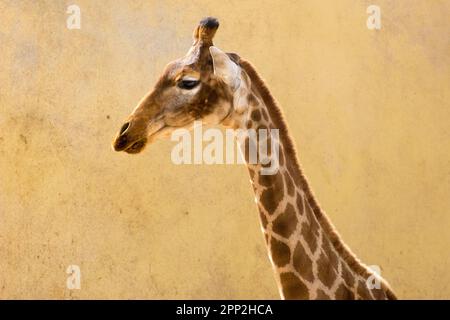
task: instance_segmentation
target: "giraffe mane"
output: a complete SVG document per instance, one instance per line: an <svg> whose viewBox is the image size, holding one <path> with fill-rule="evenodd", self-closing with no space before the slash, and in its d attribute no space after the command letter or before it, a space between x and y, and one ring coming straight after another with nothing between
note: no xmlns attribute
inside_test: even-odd
<svg viewBox="0 0 450 320"><path fill-rule="evenodd" d="M251 79L252 84L260 95L266 105L271 118L280 133L280 140L282 140L284 149L287 155L294 159L294 166L293 171L294 177L301 186L304 191L306 199L312 208L313 212L322 228L336 250L351 269L358 274L366 279L373 274L354 254L345 243L344 243L324 211L320 207L311 190L299 163L295 145L289 133L286 121L282 111L275 99L270 92L264 81L259 75L256 70L250 62L240 58L238 63ZM396 296L384 278L380 278L384 290L389 299L396 299Z"/></svg>

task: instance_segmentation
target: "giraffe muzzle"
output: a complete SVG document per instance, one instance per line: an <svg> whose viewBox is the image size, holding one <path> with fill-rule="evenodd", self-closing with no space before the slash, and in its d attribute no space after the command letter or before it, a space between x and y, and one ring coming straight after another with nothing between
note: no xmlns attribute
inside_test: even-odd
<svg viewBox="0 0 450 320"><path fill-rule="evenodd" d="M147 138L143 138L141 139L130 143L127 137L127 135L121 135L114 141L113 145L113 149L118 152L123 151L127 153L133 154L138 153L144 148L147 142Z"/></svg>
<svg viewBox="0 0 450 320"><path fill-rule="evenodd" d="M130 122L126 122L121 128L118 135L113 143L113 149L118 152L123 151L131 154L138 153L144 148L147 142L147 138L138 138L140 139L133 138L129 131L130 127Z"/></svg>

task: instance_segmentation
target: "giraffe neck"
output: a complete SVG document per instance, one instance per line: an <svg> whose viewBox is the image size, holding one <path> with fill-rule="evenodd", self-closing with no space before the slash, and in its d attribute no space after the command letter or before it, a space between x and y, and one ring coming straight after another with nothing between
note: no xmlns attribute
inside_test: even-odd
<svg viewBox="0 0 450 320"><path fill-rule="evenodd" d="M381 281L382 286L368 287L367 280L375 275L355 258L338 237L328 220L317 204L300 169L294 149L279 109L262 81L248 62L242 61L241 65L246 73L246 85L240 101L246 101L245 115L236 122L241 129L279 129L279 171L270 175L262 174L262 165L247 163L255 198L259 211L261 224L270 258L276 277L281 296L286 299L379 299L394 298L387 285ZM242 141L243 151L247 160L249 139ZM268 134L266 145L271 149L272 143L270 134Z"/></svg>

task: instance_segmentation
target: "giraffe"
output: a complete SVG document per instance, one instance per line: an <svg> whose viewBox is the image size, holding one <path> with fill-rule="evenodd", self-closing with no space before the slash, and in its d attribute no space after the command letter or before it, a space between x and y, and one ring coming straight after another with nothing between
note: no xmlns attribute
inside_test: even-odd
<svg viewBox="0 0 450 320"><path fill-rule="evenodd" d="M248 145L255 142L244 135L238 139L245 158L259 213L261 226L280 294L282 299L365 299L376 300L397 298L386 281L358 260L343 242L317 202L299 165L298 158L283 115L275 100L251 63L234 53L225 53L213 45L213 38L219 25L217 18L208 17L202 20L194 31L194 42L185 56L168 64L155 86L138 104L119 131L113 142L113 149L132 154L140 153L148 143L167 137L178 128L191 128L195 121L235 129L278 130L278 169L275 174L262 174L263 163L249 163ZM370 279L378 280L378 286L369 286ZM266 135L267 146L271 146L272 135ZM274 150L268 150L269 155Z"/></svg>

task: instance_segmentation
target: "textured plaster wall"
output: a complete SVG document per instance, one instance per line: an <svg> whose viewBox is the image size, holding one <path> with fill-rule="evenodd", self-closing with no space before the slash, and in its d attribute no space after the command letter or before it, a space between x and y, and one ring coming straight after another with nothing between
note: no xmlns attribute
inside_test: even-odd
<svg viewBox="0 0 450 320"><path fill-rule="evenodd" d="M190 45L192 31L201 17L214 14L222 22L214 43L222 49L237 52L254 63L285 111L305 171L317 198L349 246L366 263L380 265L385 276L401 298L450 298L450 199L450 89L449 1L260 1L53 1L0 0L0 298L279 298L268 259L246 171L244 166L176 166L170 161L171 142L158 142L138 156L114 153L109 144L125 118L158 77L166 63L184 54ZM382 7L382 30L376 31L366 29L366 7L372 3ZM81 290L67 290L65 269L72 264L81 266ZM81 30L66 29L67 5L80 5L82 18Z"/></svg>

